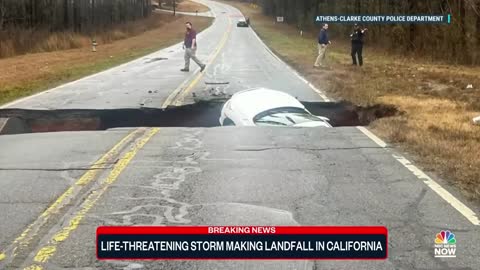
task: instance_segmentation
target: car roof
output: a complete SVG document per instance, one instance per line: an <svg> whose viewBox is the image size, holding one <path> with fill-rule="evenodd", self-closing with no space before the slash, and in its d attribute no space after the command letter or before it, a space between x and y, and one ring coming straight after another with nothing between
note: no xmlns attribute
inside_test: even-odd
<svg viewBox="0 0 480 270"><path fill-rule="evenodd" d="M253 119L257 115L268 110L276 108L293 107L297 108L306 109L297 99L292 96L288 94L283 92L265 88L255 88L236 93L233 95L230 101L230 105L232 110L240 113L244 116Z"/></svg>

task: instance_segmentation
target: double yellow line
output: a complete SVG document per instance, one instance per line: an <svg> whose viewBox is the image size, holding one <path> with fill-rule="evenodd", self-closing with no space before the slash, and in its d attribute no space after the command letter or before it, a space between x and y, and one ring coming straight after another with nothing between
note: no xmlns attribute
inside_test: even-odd
<svg viewBox="0 0 480 270"><path fill-rule="evenodd" d="M83 187L89 184L93 181L106 165L115 161L115 159L125 147L127 145L138 135L139 130L135 130L126 136L91 166L88 171L77 180L74 185L69 188L59 197L32 223L15 239L8 249L1 253L0 257L0 261L8 259L7 258L7 254L11 255L8 257L9 261L14 259L19 249L27 247L32 240L32 239L36 237L40 229L56 214L65 206L67 205L82 191Z"/></svg>

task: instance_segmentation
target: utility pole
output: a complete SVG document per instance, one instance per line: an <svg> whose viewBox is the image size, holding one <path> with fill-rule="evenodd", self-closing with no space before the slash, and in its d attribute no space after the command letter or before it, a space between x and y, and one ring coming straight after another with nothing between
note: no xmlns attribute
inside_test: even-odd
<svg viewBox="0 0 480 270"><path fill-rule="evenodd" d="M176 16L176 0L173 0L173 15Z"/></svg>

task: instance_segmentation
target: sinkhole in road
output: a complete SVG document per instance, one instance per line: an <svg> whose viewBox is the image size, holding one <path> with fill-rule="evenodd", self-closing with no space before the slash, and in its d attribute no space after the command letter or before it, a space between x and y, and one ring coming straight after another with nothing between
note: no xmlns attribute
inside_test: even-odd
<svg viewBox="0 0 480 270"><path fill-rule="evenodd" d="M136 127L175 127L210 128L220 126L219 119L224 102L208 100L180 106L171 106L165 109L151 108L125 109L101 109L97 110L89 109L36 110L16 109L6 109L0 110L0 134L12 134L46 132L107 130L115 128ZM309 111L316 115L328 117L334 127L349 126L364 126L380 118L396 115L398 111L393 107L382 105L377 105L366 107L356 106L347 102L302 102Z"/></svg>

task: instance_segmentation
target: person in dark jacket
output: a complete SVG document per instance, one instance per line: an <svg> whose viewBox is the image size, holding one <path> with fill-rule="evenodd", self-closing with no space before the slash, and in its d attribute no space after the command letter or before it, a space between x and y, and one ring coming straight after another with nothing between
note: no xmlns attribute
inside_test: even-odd
<svg viewBox="0 0 480 270"><path fill-rule="evenodd" d="M353 32L350 36L352 45L351 52L352 59L353 61L353 65L357 65L357 64L361 66L363 65L363 54L362 56L363 48L363 41L365 32L369 29L366 28L362 29L361 28L358 24L355 24ZM357 59L358 57L358 61L357 63Z"/></svg>
<svg viewBox="0 0 480 270"><path fill-rule="evenodd" d="M319 50L318 56L315 62L314 67L320 67L324 65L324 61L326 54L327 47L332 43L329 39L328 34L328 24L324 24L319 34L318 39L318 52Z"/></svg>

